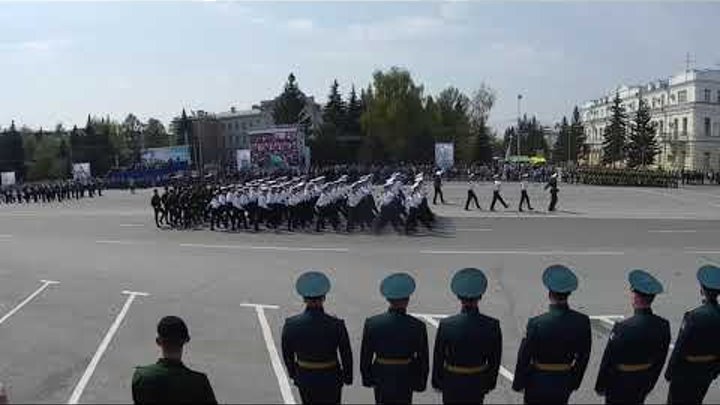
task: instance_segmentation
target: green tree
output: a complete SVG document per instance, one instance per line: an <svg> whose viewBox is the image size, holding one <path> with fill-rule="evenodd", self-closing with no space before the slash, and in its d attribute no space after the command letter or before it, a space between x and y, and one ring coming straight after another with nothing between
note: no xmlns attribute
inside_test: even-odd
<svg viewBox="0 0 720 405"><path fill-rule="evenodd" d="M571 140L572 134L566 117L564 115L561 123L559 126L559 130L557 138L553 147L552 158L553 162L556 163L567 162L572 155L571 148L572 141Z"/></svg>
<svg viewBox="0 0 720 405"><path fill-rule="evenodd" d="M432 160L433 152L432 145L429 150L424 149L425 145L410 145L418 135L424 140L427 135L424 126L427 124L423 102L423 87L415 85L409 72L393 66L388 72L376 71L373 76L373 83L371 91L366 96L368 103L361 119L362 127L366 133L365 150L371 155L367 157L372 161L410 161L427 162ZM418 150L423 153L417 155Z"/></svg>
<svg viewBox="0 0 720 405"><path fill-rule="evenodd" d="M10 126L2 135L2 141L0 145L0 162L2 165L2 171L15 171L17 180L19 181L25 178L25 153L23 137L17 129L13 120Z"/></svg>
<svg viewBox="0 0 720 405"><path fill-rule="evenodd" d="M169 146L170 142L169 136L163 124L158 120L154 118L149 118L147 122L143 127L143 135L145 142L145 148L165 147Z"/></svg>
<svg viewBox="0 0 720 405"><path fill-rule="evenodd" d="M339 149L338 138L342 133L346 125L346 108L338 89L339 87L337 80L334 80L330 88L328 100L323 109L323 124L310 144L313 162L319 164L324 164L340 162L345 160L346 156Z"/></svg>
<svg viewBox="0 0 720 405"><path fill-rule="evenodd" d="M293 73L290 73L282 93L275 101L275 105L273 111L273 116L275 124L297 124L305 105L305 99L297 84L296 79Z"/></svg>
<svg viewBox="0 0 720 405"><path fill-rule="evenodd" d="M494 138L486 124L491 110L494 105L496 97L495 91L484 83L472 94L467 112L470 131L472 149L471 160L482 163L491 163L493 156L493 144Z"/></svg>
<svg viewBox="0 0 720 405"><path fill-rule="evenodd" d="M140 161L143 144L142 138L144 129L142 123L134 114L130 113L125 118L119 128L120 136L124 141L124 147L120 150L127 151L127 164L139 163Z"/></svg>
<svg viewBox="0 0 720 405"><path fill-rule="evenodd" d="M602 160L604 164L610 164L614 166L616 162L620 162L624 160L625 156L627 137L627 130L626 125L627 115L624 108L621 103L619 93L616 93L611 110L611 117L609 125L604 129L603 154Z"/></svg>
<svg viewBox="0 0 720 405"><path fill-rule="evenodd" d="M655 163L655 157L659 152L659 148L656 137L655 128L651 123L651 116L646 101L640 97L639 104L633 122L631 123L629 140L627 146L627 160L628 166L633 167L651 165Z"/></svg>
<svg viewBox="0 0 720 405"><path fill-rule="evenodd" d="M351 135L361 135L361 118L363 111L362 99L359 99L354 85L352 85L347 104L346 132Z"/></svg>
<svg viewBox="0 0 720 405"><path fill-rule="evenodd" d="M448 87L439 93L436 104L438 116L438 121L430 121L434 125L438 126L431 131L435 134L435 141L452 142L455 146L459 160L466 161L472 160L470 125L468 113L470 104L470 99L455 87Z"/></svg>

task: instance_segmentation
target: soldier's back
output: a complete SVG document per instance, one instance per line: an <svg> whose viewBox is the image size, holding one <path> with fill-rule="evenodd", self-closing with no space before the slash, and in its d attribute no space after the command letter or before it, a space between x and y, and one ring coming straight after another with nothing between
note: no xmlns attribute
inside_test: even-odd
<svg viewBox="0 0 720 405"><path fill-rule="evenodd" d="M155 364L137 367L132 380L133 401L138 404L151 403L160 403L213 404L217 403L208 379L205 374L190 369L179 361L161 359Z"/></svg>

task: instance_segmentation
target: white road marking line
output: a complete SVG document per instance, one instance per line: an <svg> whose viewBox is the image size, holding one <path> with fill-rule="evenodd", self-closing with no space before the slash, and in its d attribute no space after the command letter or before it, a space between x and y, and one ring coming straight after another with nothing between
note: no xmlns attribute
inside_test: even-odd
<svg viewBox="0 0 720 405"><path fill-rule="evenodd" d="M684 234L693 233L697 233L697 230L671 230L667 229L669 230L648 230L648 233L653 233L670 234L677 233Z"/></svg>
<svg viewBox="0 0 720 405"><path fill-rule="evenodd" d="M3 239L13 238L13 235L7 234L0 234L0 238Z"/></svg>
<svg viewBox="0 0 720 405"><path fill-rule="evenodd" d="M472 251L448 250L422 250L418 253L425 254L466 255L540 255L577 256L620 256L625 254L625 252L617 251L523 251L519 250L515 251L504 250Z"/></svg>
<svg viewBox="0 0 720 405"><path fill-rule="evenodd" d="M436 318L443 318L447 315L438 315L420 314L416 314L414 313L410 315L420 318L429 324L437 329L439 327L439 323ZM505 378L511 383L514 381L514 374L506 368L500 364L499 370L499 374Z"/></svg>
<svg viewBox="0 0 720 405"><path fill-rule="evenodd" d="M74 389L70 398L67 403L70 404L77 404L96 368L108 347L113 337L117 332L131 305L137 296L148 296L148 293L131 291L122 291L122 294L129 295L121 310L108 330L87 367Z"/></svg>
<svg viewBox="0 0 720 405"><path fill-rule="evenodd" d="M459 232L490 232L494 230L490 228L489 228L457 228L456 231Z"/></svg>
<svg viewBox="0 0 720 405"><path fill-rule="evenodd" d="M96 240L95 243L100 244L107 244L128 245L135 245L140 243L135 241L119 240Z"/></svg>
<svg viewBox="0 0 720 405"><path fill-rule="evenodd" d="M256 312L274 372L276 376L283 400L286 405L296 404L289 381L289 379L283 365L272 335L267 318L264 311L266 308L271 309L277 309L279 306L244 303L240 306L254 308Z"/></svg>
<svg viewBox="0 0 720 405"><path fill-rule="evenodd" d="M273 246L262 246L240 245L226 245L206 244L182 243L178 245L182 247L207 248L228 249L251 250L259 250L282 251L298 252L307 251L329 252L346 253L350 250L346 248L307 247L295 247Z"/></svg>
<svg viewBox="0 0 720 405"><path fill-rule="evenodd" d="M590 316L588 317L592 320L596 320L600 321L611 328L613 327L616 321L624 319L624 315L597 315L595 316Z"/></svg>
<svg viewBox="0 0 720 405"><path fill-rule="evenodd" d="M0 325L1 325L31 301L45 290L49 285L59 284L59 281L45 280L39 280L43 283L39 288L29 295L21 302L17 305L0 319Z"/></svg>
<svg viewBox="0 0 720 405"><path fill-rule="evenodd" d="M686 250L685 253L690 254L720 254L720 250Z"/></svg>
<svg viewBox="0 0 720 405"><path fill-rule="evenodd" d="M130 223L126 224L121 224L118 226L123 227L143 227L146 225L142 224L135 224Z"/></svg>

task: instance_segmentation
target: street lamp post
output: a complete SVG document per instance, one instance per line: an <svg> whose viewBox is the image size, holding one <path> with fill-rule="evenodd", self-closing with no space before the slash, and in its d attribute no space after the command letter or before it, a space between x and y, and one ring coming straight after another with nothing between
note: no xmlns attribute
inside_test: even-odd
<svg viewBox="0 0 720 405"><path fill-rule="evenodd" d="M521 137L520 130L520 124L521 114L520 103L522 98L522 94L518 94L517 99L517 109L518 127L516 135L516 148L517 156L520 156L520 135Z"/></svg>

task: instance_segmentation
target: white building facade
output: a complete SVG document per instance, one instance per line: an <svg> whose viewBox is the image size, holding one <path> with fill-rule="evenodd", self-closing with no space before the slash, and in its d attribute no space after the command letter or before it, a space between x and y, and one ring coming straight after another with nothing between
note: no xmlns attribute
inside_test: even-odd
<svg viewBox="0 0 720 405"><path fill-rule="evenodd" d="M585 163L591 165L601 164L603 136L605 128L610 122L611 108L615 94L619 94L628 116L628 120L632 121L636 113L640 96L647 103L656 132L660 152L656 158L656 166L669 170L685 170L720 171L720 70L689 70L665 80L659 80L640 86L621 86L600 99L593 100L582 105L580 112L585 129L589 152Z"/></svg>

